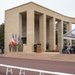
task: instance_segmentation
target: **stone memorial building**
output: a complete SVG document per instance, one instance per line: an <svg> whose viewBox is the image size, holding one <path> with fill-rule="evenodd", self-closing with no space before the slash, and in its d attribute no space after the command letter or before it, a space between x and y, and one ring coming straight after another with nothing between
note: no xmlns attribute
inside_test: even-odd
<svg viewBox="0 0 75 75"><path fill-rule="evenodd" d="M46 50L46 45L48 42L49 46L49 49L52 50L56 50L56 48L57 46L59 51L60 50L63 48L63 26L65 22L66 26L66 32L70 31L71 29L71 24L74 24L75 22L75 18L65 16L49 9L37 4L33 2L30 2L25 4L9 9L5 11L5 51L8 52L9 52L9 42L11 42L12 38L12 34L15 34L20 35L21 38L23 42L23 52L34 52L34 44L42 43L41 44L41 51L45 52ZM58 41L57 39L58 43L56 47L56 23L57 25L58 36Z"/></svg>

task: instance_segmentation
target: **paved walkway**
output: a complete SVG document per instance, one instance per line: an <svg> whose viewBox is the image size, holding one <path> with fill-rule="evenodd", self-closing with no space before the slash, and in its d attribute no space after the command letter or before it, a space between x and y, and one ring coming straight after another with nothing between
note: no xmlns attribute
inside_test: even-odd
<svg viewBox="0 0 75 75"><path fill-rule="evenodd" d="M46 52L36 53L32 52L34 53L28 53L18 52L14 52L12 53L6 53L1 56L6 57L10 57L17 58L21 58L34 59L47 60L52 60L65 61L75 62L75 54L60 54L57 52Z"/></svg>
<svg viewBox="0 0 75 75"><path fill-rule="evenodd" d="M32 68L32 69L38 69L38 70L46 70L46 71L58 72L59 73L61 72L61 73L68 73L68 74L72 74L75 75L75 62L65 62L65 61L52 61L52 60L37 60L37 59L34 60L34 59L25 59L25 58L24 59L22 58L22 59L21 58L0 57L0 62L1 64L12 65L12 66L24 67L24 68ZM27 71L25 70L26 74L25 75L39 75L39 73L38 72L31 72L31 71ZM5 72L6 72L6 68L3 67L0 67L0 75L5 75ZM19 75L19 72L20 70L17 69L13 69L13 74L12 75ZM53 75L53 74L45 74L45 75ZM65 74L62 74L62 75L65 75ZM9 74L10 75L10 73ZM58 74L59 75L59 74ZM61 75L61 74L60 74Z"/></svg>

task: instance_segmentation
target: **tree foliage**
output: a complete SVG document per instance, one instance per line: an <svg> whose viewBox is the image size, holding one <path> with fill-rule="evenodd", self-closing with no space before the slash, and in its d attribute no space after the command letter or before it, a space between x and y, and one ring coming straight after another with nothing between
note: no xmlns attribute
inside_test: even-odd
<svg viewBox="0 0 75 75"><path fill-rule="evenodd" d="M3 45L4 48L4 26L5 26L3 22L0 26L0 49Z"/></svg>
<svg viewBox="0 0 75 75"><path fill-rule="evenodd" d="M67 30L66 27L67 29L65 22L63 25L63 34L65 34Z"/></svg>

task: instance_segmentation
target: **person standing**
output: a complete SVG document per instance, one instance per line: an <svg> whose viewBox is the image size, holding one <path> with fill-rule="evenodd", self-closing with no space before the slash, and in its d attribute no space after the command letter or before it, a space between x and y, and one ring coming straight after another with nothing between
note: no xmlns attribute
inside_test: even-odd
<svg viewBox="0 0 75 75"><path fill-rule="evenodd" d="M1 51L2 49L2 54L4 54L4 47L2 45Z"/></svg>
<svg viewBox="0 0 75 75"><path fill-rule="evenodd" d="M14 46L14 52L18 51L17 50L17 43L15 43Z"/></svg>
<svg viewBox="0 0 75 75"><path fill-rule="evenodd" d="M11 47L12 49L11 41L9 44L9 50L11 53Z"/></svg>
<svg viewBox="0 0 75 75"><path fill-rule="evenodd" d="M68 47L66 50L66 53L69 54L71 53L71 47L69 42Z"/></svg>

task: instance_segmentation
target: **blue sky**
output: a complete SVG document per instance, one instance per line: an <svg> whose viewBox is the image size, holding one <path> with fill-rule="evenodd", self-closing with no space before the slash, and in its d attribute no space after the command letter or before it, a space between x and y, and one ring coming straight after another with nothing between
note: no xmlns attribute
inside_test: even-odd
<svg viewBox="0 0 75 75"><path fill-rule="evenodd" d="M48 8L52 10L57 12L66 16L73 17L75 18L75 0L0 0L0 24L3 23L4 23L5 17L4 18L5 14L5 10L18 6L28 2L32 1L43 6ZM72 27L75 28L75 26Z"/></svg>

